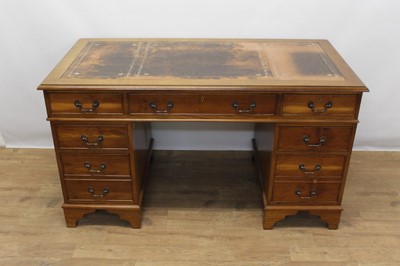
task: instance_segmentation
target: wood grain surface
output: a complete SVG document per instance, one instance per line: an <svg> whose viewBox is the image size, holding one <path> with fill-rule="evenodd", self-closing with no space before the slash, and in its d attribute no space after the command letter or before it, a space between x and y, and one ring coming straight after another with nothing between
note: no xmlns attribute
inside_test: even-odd
<svg viewBox="0 0 400 266"><path fill-rule="evenodd" d="M100 212L93 213L80 220L77 228L66 228L61 205L63 201L54 151L50 149L0 149L0 191L2 199L0 203L0 265L210 265L399 265L400 225L400 152L353 152L342 205L344 209L339 230L326 230L326 225L318 218L306 215L298 215L277 223L273 230L263 230L260 221L262 217L260 190L250 152L156 152L147 185L147 192L145 196L142 229L138 230L132 229L128 223L111 214Z"/></svg>

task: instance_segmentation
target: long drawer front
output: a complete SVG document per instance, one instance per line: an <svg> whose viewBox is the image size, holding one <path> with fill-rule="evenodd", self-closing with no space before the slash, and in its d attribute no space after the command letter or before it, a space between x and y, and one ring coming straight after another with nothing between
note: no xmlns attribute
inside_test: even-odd
<svg viewBox="0 0 400 266"><path fill-rule="evenodd" d="M133 201L132 184L130 180L124 181L103 181L81 180L64 180L67 196L67 201L71 202L82 201L110 202L111 201Z"/></svg>
<svg viewBox="0 0 400 266"><path fill-rule="evenodd" d="M211 94L207 93L201 94L164 94L160 93L148 94L136 94L129 94L129 113L132 114L224 114L233 115L238 114L261 115L275 115L276 94L257 94L253 93L243 94Z"/></svg>
<svg viewBox="0 0 400 266"><path fill-rule="evenodd" d="M69 115L78 116L99 115L103 116L116 115L121 115L124 113L123 104L123 99L122 94L118 93L48 93L48 107L49 115Z"/></svg>
<svg viewBox="0 0 400 266"><path fill-rule="evenodd" d="M91 177L96 178L102 177L103 178L130 178L131 173L129 155L127 154L84 154L64 153L60 154L61 163L63 167L63 174L65 178L82 178L80 177L89 178Z"/></svg>
<svg viewBox="0 0 400 266"><path fill-rule="evenodd" d="M346 158L344 155L292 155L282 154L277 156L275 171L275 178L278 179L292 180L297 179L305 180L325 178L334 178L341 179L343 174Z"/></svg>
<svg viewBox="0 0 400 266"><path fill-rule="evenodd" d="M279 132L278 151L321 152L341 152L350 150L353 133L353 126L279 126Z"/></svg>
<svg viewBox="0 0 400 266"><path fill-rule="evenodd" d="M276 203L297 204L309 204L313 205L318 204L337 204L339 200L341 182L320 182L316 183L310 182L282 182L276 181L273 185L272 202Z"/></svg>
<svg viewBox="0 0 400 266"><path fill-rule="evenodd" d="M285 115L301 115L324 116L343 116L352 117L356 115L357 107L357 95L323 95L311 94L307 95L289 94L285 94L284 97L282 107L282 113Z"/></svg>
<svg viewBox="0 0 400 266"><path fill-rule="evenodd" d="M81 124L68 125L62 124L64 125L55 125L55 129L58 142L58 147L61 149L122 149L127 150L129 147L128 134L127 125L79 125Z"/></svg>

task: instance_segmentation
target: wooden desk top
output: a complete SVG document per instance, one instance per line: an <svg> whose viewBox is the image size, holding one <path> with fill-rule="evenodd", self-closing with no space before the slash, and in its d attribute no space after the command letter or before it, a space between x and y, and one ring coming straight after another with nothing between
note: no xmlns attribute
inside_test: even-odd
<svg viewBox="0 0 400 266"><path fill-rule="evenodd" d="M310 90L323 88L354 92L368 91L365 86L335 50L327 40L278 40L228 39L80 39L69 52L41 84L38 89L55 90L73 89L79 86L89 90L104 87L121 90L127 89L176 88L189 90L194 89L237 88L254 89L264 91L277 90Z"/></svg>

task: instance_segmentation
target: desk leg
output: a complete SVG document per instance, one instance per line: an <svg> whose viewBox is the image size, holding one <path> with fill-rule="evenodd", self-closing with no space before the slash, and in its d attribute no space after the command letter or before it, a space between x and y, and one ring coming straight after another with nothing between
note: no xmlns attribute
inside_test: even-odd
<svg viewBox="0 0 400 266"><path fill-rule="evenodd" d="M85 207L78 208L80 207L76 208L67 206L64 203L63 207L66 224L67 227L77 227L77 223L79 219L83 218L83 216L87 214L93 213L97 210L96 209L84 208Z"/></svg>
<svg viewBox="0 0 400 266"><path fill-rule="evenodd" d="M288 216L290 215L294 215L298 213L298 210L288 210L284 209L272 210L268 210L266 207L264 211L263 224L263 228L267 230L273 229L274 225L279 221L283 220L284 219Z"/></svg>

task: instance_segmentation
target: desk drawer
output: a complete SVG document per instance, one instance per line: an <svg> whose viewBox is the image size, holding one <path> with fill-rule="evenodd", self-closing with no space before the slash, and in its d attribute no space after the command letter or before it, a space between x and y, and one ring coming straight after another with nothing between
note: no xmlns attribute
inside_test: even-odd
<svg viewBox="0 0 400 266"><path fill-rule="evenodd" d="M90 177L97 178L100 176L108 177L123 178L130 178L130 164L129 155L105 154L82 154L64 153L60 154L61 163L63 167L63 171L64 177L68 177L81 176L86 178Z"/></svg>
<svg viewBox="0 0 400 266"><path fill-rule="evenodd" d="M67 195L67 200L70 201L133 201L132 185L131 181L96 181L66 180L65 184Z"/></svg>
<svg viewBox="0 0 400 266"><path fill-rule="evenodd" d="M351 146L351 142L353 134L353 126L333 127L320 127L314 126L310 127L294 126L281 126L279 129L279 133L278 150L281 151L321 151L348 151Z"/></svg>
<svg viewBox="0 0 400 266"><path fill-rule="evenodd" d="M275 178L284 178L290 180L294 178L307 178L308 181L311 178L329 177L338 178L342 178L345 162L345 156L339 155L284 155L280 154L282 155L277 155L275 171Z"/></svg>
<svg viewBox="0 0 400 266"><path fill-rule="evenodd" d="M240 114L259 115L275 115L276 94L256 94L252 93L246 94L231 94L233 93L221 94L201 93L199 94L129 94L129 112L132 114L214 114L225 114L236 115Z"/></svg>
<svg viewBox="0 0 400 266"><path fill-rule="evenodd" d="M124 113L123 106L122 95L118 93L49 93L48 96L49 112L53 115L114 115L120 115Z"/></svg>
<svg viewBox="0 0 400 266"><path fill-rule="evenodd" d="M357 102L357 95L306 95L288 94L284 96L282 111L283 115L322 115L327 116L334 115L351 116L355 116L356 112Z"/></svg>
<svg viewBox="0 0 400 266"><path fill-rule="evenodd" d="M63 149L127 149L129 148L127 125L55 125L55 129L58 141L58 148Z"/></svg>
<svg viewBox="0 0 400 266"><path fill-rule="evenodd" d="M338 204L339 198L341 183L337 182L327 182L314 184L311 182L274 182L274 185L272 197L272 201L276 203L292 203L315 204Z"/></svg>

